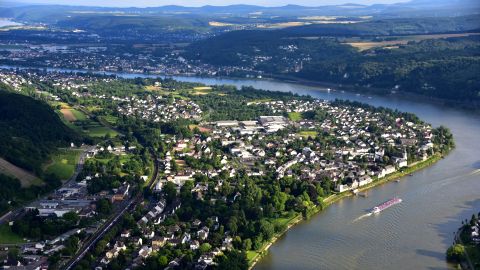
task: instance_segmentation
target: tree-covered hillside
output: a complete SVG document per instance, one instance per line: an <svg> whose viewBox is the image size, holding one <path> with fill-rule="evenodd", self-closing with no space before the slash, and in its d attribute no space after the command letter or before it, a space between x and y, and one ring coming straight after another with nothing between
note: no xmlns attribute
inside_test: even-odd
<svg viewBox="0 0 480 270"><path fill-rule="evenodd" d="M186 58L220 67L225 66L241 67L246 72L257 72L280 77L296 78L354 86L359 91L366 89L371 92L384 93L388 94L392 91L413 93L476 106L480 103L480 83L478 79L478 70L480 70L480 36L474 34L469 36L463 32L459 36L431 35L427 39L422 33L445 32L476 27L469 17L455 19L439 18L436 30L431 20L423 19L374 21L349 25L337 25L298 27L293 27L285 30L263 31L235 31L193 43L187 49L185 54ZM349 45L349 41L363 44L373 43L378 46L362 50ZM243 76L247 74L219 74L225 75ZM416 35L402 36L407 33Z"/></svg>
<svg viewBox="0 0 480 270"><path fill-rule="evenodd" d="M25 169L35 172L37 175L41 175L41 165L47 160L49 155L58 147L63 147L67 146L72 142L78 142L81 138L61 121L58 115L46 104L26 96L21 95L0 90L0 156L14 164Z"/></svg>

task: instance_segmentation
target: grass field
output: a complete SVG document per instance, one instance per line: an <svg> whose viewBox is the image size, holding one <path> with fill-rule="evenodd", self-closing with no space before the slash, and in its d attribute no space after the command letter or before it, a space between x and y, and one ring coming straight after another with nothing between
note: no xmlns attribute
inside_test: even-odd
<svg viewBox="0 0 480 270"><path fill-rule="evenodd" d="M115 125L117 123L118 119L119 118L111 115L105 115L107 116L102 116L101 119L102 120L112 125Z"/></svg>
<svg viewBox="0 0 480 270"><path fill-rule="evenodd" d="M107 127L101 126L94 126L96 127L91 127L87 129L87 134L93 137L103 137L107 135L108 133L110 136L111 137L116 137L118 134L119 133Z"/></svg>
<svg viewBox="0 0 480 270"><path fill-rule="evenodd" d="M71 109L71 112L78 121L84 121L88 119L86 115L82 112L78 110L74 109Z"/></svg>
<svg viewBox="0 0 480 270"><path fill-rule="evenodd" d="M105 137L108 133L112 138L117 136L119 134L115 130L111 129L108 127L104 126L101 124L92 120L87 123L89 124L83 126L83 132L92 137L96 137L98 138ZM111 118L113 119L106 118L108 119L103 119L107 122L115 120L116 122L116 119Z"/></svg>
<svg viewBox="0 0 480 270"><path fill-rule="evenodd" d="M145 89L149 91L158 91L162 89L161 87L152 85L148 85L150 86L145 86Z"/></svg>
<svg viewBox="0 0 480 270"><path fill-rule="evenodd" d="M10 226L7 224L2 224L4 225L0 225L0 244L12 244L23 243L25 242L22 237L19 236L12 232Z"/></svg>
<svg viewBox="0 0 480 270"><path fill-rule="evenodd" d="M300 131L298 134L303 137L310 137L315 138L318 134L318 132L314 131Z"/></svg>
<svg viewBox="0 0 480 270"><path fill-rule="evenodd" d="M300 121L302 118L302 114L299 112L289 112L288 114L288 118L292 121Z"/></svg>
<svg viewBox="0 0 480 270"><path fill-rule="evenodd" d="M1 158L0 159L0 173L16 178L21 182L22 187L28 187L34 185L41 185L44 183L40 179L30 172L27 171Z"/></svg>
<svg viewBox="0 0 480 270"><path fill-rule="evenodd" d="M51 162L45 166L45 172L48 174L53 174L63 180L66 180L72 176L74 172L76 165L78 162L80 155L82 151L77 149L65 149L57 151L55 154L53 154L51 158Z"/></svg>

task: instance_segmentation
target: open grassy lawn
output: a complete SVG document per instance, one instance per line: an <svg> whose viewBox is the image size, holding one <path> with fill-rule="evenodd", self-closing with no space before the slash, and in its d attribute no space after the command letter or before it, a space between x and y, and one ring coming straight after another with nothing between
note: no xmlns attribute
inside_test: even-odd
<svg viewBox="0 0 480 270"><path fill-rule="evenodd" d="M82 127L84 127L83 131L92 137L103 137L109 134L112 138L117 136L119 134L116 131L104 126L97 122L91 121L90 121L88 125L84 126ZM114 119L109 119L112 120Z"/></svg>
<svg viewBox="0 0 480 270"><path fill-rule="evenodd" d="M107 135L108 133L110 136L111 137L116 137L118 134L119 133L107 127L101 126L95 126L97 127L92 127L87 129L87 134L93 137L103 137Z"/></svg>
<svg viewBox="0 0 480 270"><path fill-rule="evenodd" d="M300 131L298 134L303 137L310 137L314 138L319 134L315 131Z"/></svg>
<svg viewBox="0 0 480 270"><path fill-rule="evenodd" d="M80 111L75 109L71 109L71 113L73 114L77 121L84 121L88 118L87 117L84 113Z"/></svg>
<svg viewBox="0 0 480 270"><path fill-rule="evenodd" d="M250 262L252 262L255 257L257 256L258 252L254 251L247 251L246 253L247 257L247 261Z"/></svg>
<svg viewBox="0 0 480 270"><path fill-rule="evenodd" d="M0 226L0 244L13 244L22 243L26 242L23 240L23 238L12 232L10 226L7 224L3 224L1 225Z"/></svg>
<svg viewBox="0 0 480 270"><path fill-rule="evenodd" d="M281 226L287 226L293 219L297 217L298 216L294 214L292 215L287 214L289 213L285 213L285 215L281 217L271 220L271 221L274 225Z"/></svg>
<svg viewBox="0 0 480 270"><path fill-rule="evenodd" d="M292 121L298 121L302 120L302 114L299 112L289 112L288 114L288 118Z"/></svg>
<svg viewBox="0 0 480 270"><path fill-rule="evenodd" d="M52 155L50 163L46 165L45 170L46 174L53 174L63 180L66 180L72 176L79 158L82 151L75 149L64 149L58 151Z"/></svg>

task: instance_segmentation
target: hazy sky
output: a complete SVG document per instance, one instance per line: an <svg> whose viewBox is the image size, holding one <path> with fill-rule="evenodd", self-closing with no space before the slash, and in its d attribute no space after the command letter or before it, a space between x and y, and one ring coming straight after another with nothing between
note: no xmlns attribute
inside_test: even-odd
<svg viewBox="0 0 480 270"><path fill-rule="evenodd" d="M270 6L279 6L291 4L311 6L315 6L350 3L363 4L387 3L405 2L409 0L14 0L9 2L57 4L74 5L101 6L127 7L132 6L141 7L152 6L175 5L191 6L214 5L247 4Z"/></svg>

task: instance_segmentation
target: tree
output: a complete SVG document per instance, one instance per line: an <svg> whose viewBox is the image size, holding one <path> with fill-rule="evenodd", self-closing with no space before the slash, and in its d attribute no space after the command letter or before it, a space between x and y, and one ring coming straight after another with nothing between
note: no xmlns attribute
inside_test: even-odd
<svg viewBox="0 0 480 270"><path fill-rule="evenodd" d="M171 182L167 182L163 188L163 192L165 195L166 200L168 204L172 203L176 197L177 192L176 189L175 184Z"/></svg>
<svg viewBox="0 0 480 270"><path fill-rule="evenodd" d="M199 248L201 252L202 253L206 253L211 250L212 246L208 243L205 243L201 244L200 248Z"/></svg>
<svg viewBox="0 0 480 270"><path fill-rule="evenodd" d="M62 216L66 223L70 225L71 226L75 226L78 222L80 218L79 217L77 213L73 212L70 212L66 213Z"/></svg>
<svg viewBox="0 0 480 270"><path fill-rule="evenodd" d="M233 250L231 251L226 251L223 255L216 258L216 262L218 263L216 269L223 270L241 270L248 269L248 265L247 258L245 252L237 251L238 250Z"/></svg>
<svg viewBox="0 0 480 270"><path fill-rule="evenodd" d="M243 243L243 249L249 251L247 250L251 250L252 246L252 242L250 238L248 238L244 240Z"/></svg>
<svg viewBox="0 0 480 270"><path fill-rule="evenodd" d="M233 216L232 216L229 221L227 225L227 226L232 233L235 234L237 233L238 227L237 223L238 223L237 217Z"/></svg>
<svg viewBox="0 0 480 270"><path fill-rule="evenodd" d="M95 248L94 252L97 256L101 254L104 250L106 247L108 243L108 242L104 240L100 240L97 244Z"/></svg>
<svg viewBox="0 0 480 270"><path fill-rule="evenodd" d="M164 255L160 256L158 258L158 264L162 267L166 267L168 264L168 258Z"/></svg>
<svg viewBox="0 0 480 270"><path fill-rule="evenodd" d="M447 254L446 252L447 258L448 260L454 262L459 262L464 259L465 249L465 248L463 245L459 244L455 244L447 249Z"/></svg>
<svg viewBox="0 0 480 270"><path fill-rule="evenodd" d="M271 238L273 235L275 231L274 230L274 226L269 222L265 220L261 220L263 221L260 221L260 232L262 233L263 237L263 239L267 240Z"/></svg>
<svg viewBox="0 0 480 270"><path fill-rule="evenodd" d="M99 200L96 205L97 212L102 215L108 215L111 213L112 209L112 204L108 199L104 198Z"/></svg>

